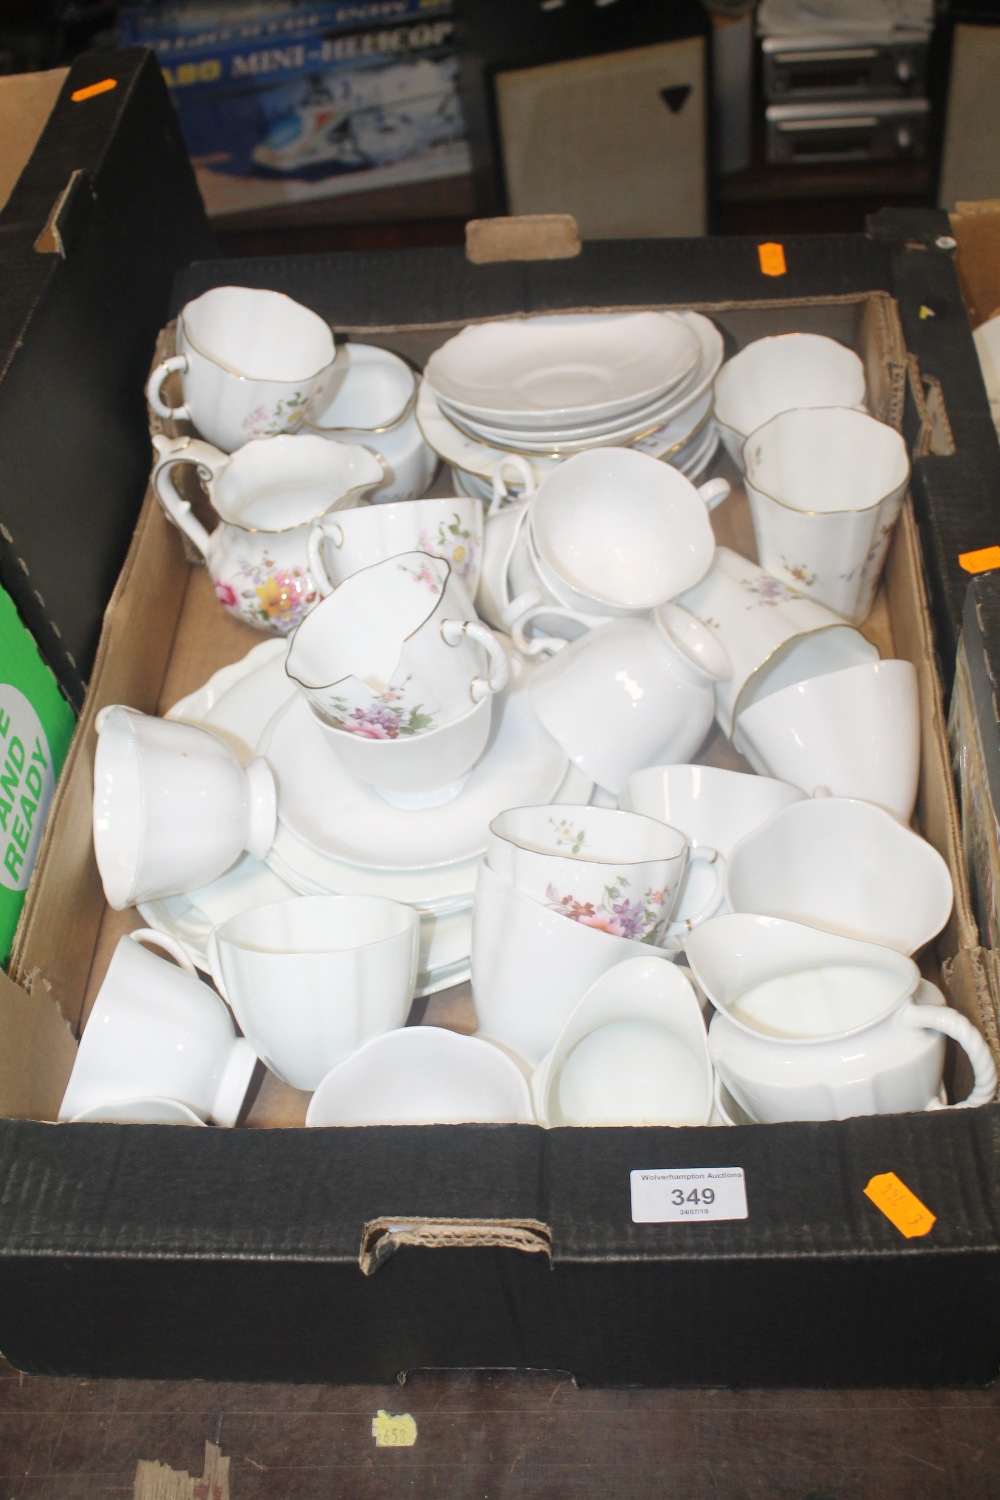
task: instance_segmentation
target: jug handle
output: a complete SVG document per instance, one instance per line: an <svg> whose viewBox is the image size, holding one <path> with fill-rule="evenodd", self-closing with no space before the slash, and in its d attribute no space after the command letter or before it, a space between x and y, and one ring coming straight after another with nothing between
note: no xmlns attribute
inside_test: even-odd
<svg viewBox="0 0 1000 1500"><path fill-rule="evenodd" d="M203 482L210 484L218 470L227 460L227 455L201 440L185 438L173 440L158 436L152 440L159 456L151 474L151 483L157 498L167 516L192 543L206 561L211 535L192 513L190 503L182 498L173 481L171 470L177 464L193 464Z"/></svg>
<svg viewBox="0 0 1000 1500"><path fill-rule="evenodd" d="M308 566L322 597L326 597L333 593L336 586L329 573L324 554L324 543L328 538L336 548L342 547L344 540L342 527L335 521L324 521L318 523L311 529L307 544Z"/></svg>
<svg viewBox="0 0 1000 1500"><path fill-rule="evenodd" d="M966 1053L972 1066L974 1079L972 1090L966 1098L950 1106L941 1105L934 1100L929 1108L976 1108L992 1101L997 1088L997 1072L989 1047L978 1031L968 1019L947 1007L912 1004L904 1007L900 1013L900 1021L914 1029L935 1030L952 1038Z"/></svg>

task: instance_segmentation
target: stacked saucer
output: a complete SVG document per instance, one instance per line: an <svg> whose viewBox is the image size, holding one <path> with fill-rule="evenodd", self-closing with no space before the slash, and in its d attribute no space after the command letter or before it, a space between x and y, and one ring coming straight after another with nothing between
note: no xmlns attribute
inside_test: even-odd
<svg viewBox="0 0 1000 1500"><path fill-rule="evenodd" d="M538 481L561 459L597 446L634 446L691 474L704 471L719 442L712 417L712 383L722 361L723 343L717 327L700 314L686 311L624 314L562 314L469 326L437 350L428 362L418 398L417 417L429 445L452 466L460 491L484 497L503 454L522 454Z"/></svg>

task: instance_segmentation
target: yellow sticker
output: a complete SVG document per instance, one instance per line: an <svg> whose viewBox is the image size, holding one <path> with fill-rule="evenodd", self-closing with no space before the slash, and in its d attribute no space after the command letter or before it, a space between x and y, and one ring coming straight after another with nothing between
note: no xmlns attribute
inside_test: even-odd
<svg viewBox="0 0 1000 1500"><path fill-rule="evenodd" d="M872 1177L864 1190L866 1195L906 1238L919 1237L927 1234L936 1222L936 1217L893 1172L889 1172Z"/></svg>
<svg viewBox="0 0 1000 1500"><path fill-rule="evenodd" d="M778 243L771 242L759 244L758 249L760 269L763 274L769 276L780 276L785 274L787 270L783 246Z"/></svg>
<svg viewBox="0 0 1000 1500"><path fill-rule="evenodd" d="M72 102L81 102L112 90L117 87L117 80L113 78L106 78L101 81L74 91L71 95Z"/></svg>
<svg viewBox="0 0 1000 1500"><path fill-rule="evenodd" d="M1000 546L996 545L959 554L959 562L963 570L971 574L976 574L1000 567Z"/></svg>
<svg viewBox="0 0 1000 1500"><path fill-rule="evenodd" d="M381 1408L373 1418L371 1429L377 1447L409 1447L415 1444L417 1437L417 1426L414 1418L410 1414L391 1415Z"/></svg>

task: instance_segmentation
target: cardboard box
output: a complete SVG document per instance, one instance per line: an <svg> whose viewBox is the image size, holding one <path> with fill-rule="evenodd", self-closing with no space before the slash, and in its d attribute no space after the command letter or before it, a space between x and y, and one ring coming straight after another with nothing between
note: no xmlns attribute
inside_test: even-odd
<svg viewBox="0 0 1000 1500"><path fill-rule="evenodd" d="M160 711L260 638L218 610L206 572L193 566L150 496L112 602L91 690L60 786L8 979L0 983L0 1103L0 1350L22 1369L97 1375L383 1382L416 1366L562 1368L586 1384L871 1385L987 1383L1000 1365L997 1107L738 1129L551 1130L498 1126L302 1130L305 1098L266 1079L237 1130L101 1125L51 1126L74 1056L74 1036L128 915L107 912L89 841L95 713L109 701ZM751 292L746 245L730 242L588 246L571 259L472 265L450 250L195 266L178 282L177 306L213 282L278 285L356 336L388 345L419 361L469 319L561 308L699 305L720 323L732 348L762 334L806 328L838 336L863 353L878 414L901 421L910 367L892 297L882 290L821 291L872 261L861 236L791 246L796 281L816 292L777 298L759 271ZM995 1044L995 1015L964 878L942 700L913 516L903 510L871 629L886 650L911 658L919 672L924 746L918 814L922 830L949 860L957 892L954 916L927 968ZM743 1168L750 1214L742 1221L663 1225L632 1222L629 1189L632 1169ZM907 1239L864 1193L872 1177L894 1172L936 1217L929 1234ZM430 1002L424 1019L469 1028L468 992L446 993ZM722 537L744 548L751 540L744 502L736 498L716 512ZM697 285L715 285L715 298L687 295Z"/></svg>
<svg viewBox="0 0 1000 1500"><path fill-rule="evenodd" d="M451 0L322 0L315 4L253 0L222 8L208 8L198 0L124 7L118 20L121 43L153 47L168 82L208 214L217 217L450 177L467 173L470 164L457 85L458 65L452 41Z"/></svg>
<svg viewBox="0 0 1000 1500"><path fill-rule="evenodd" d="M0 579L68 697L81 705L99 637L103 611L121 567L142 501L150 461L143 384L174 273L193 256L213 253L212 240L167 93L150 53L87 54L65 71L0 78L0 392L0 449L4 461L0 505Z"/></svg>

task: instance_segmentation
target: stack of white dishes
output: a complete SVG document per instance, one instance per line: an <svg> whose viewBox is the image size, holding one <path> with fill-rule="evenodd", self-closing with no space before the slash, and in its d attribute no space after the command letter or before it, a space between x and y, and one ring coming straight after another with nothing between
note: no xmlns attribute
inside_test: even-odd
<svg viewBox="0 0 1000 1500"><path fill-rule="evenodd" d="M587 803L593 791L592 781L576 769L539 723L525 691L534 667L512 656L510 684L497 698L488 748L456 796L448 804L399 808L351 775L340 762L285 667L288 643L277 639L254 649L241 661L216 673L204 686L172 707L167 716L207 727L227 740L245 762L258 750L269 760L278 783L279 823L265 865L246 857L206 889L145 904L139 910L150 926L179 938L202 965L209 933L218 921L286 894L360 894L382 896L414 905L420 916L420 953L416 995L426 995L468 979L476 867L486 847L489 823L504 808L527 801Z"/></svg>
<svg viewBox="0 0 1000 1500"><path fill-rule="evenodd" d="M599 446L633 446L695 478L705 470L719 443L712 416L712 384L723 358L723 340L715 325L702 315L687 311L616 314L566 314L471 325L430 356L418 398L417 417L427 442L453 469L457 492L488 499L494 474L505 453L525 456L537 482L562 458Z"/></svg>

